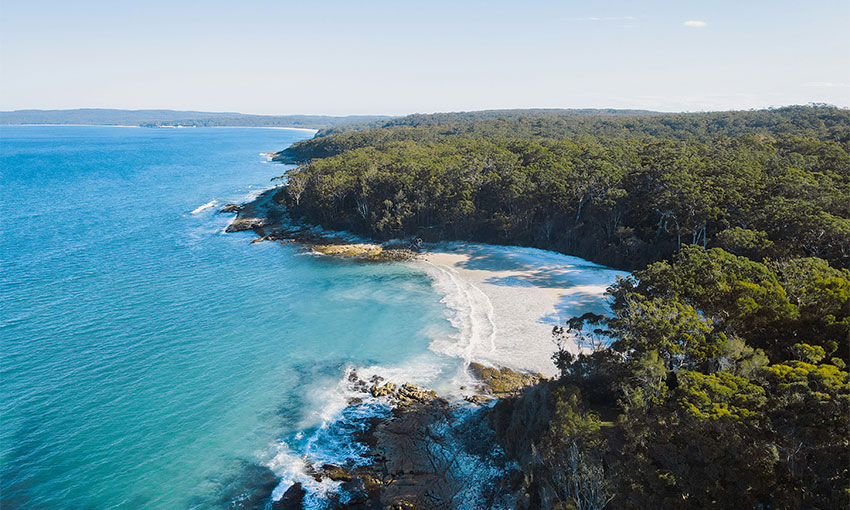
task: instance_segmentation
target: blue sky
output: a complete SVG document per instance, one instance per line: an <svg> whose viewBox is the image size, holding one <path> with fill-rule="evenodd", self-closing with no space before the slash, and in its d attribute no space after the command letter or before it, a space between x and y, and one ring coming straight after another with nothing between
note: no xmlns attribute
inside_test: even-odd
<svg viewBox="0 0 850 510"><path fill-rule="evenodd" d="M118 108L163 108L256 113L386 114L526 107L605 107L684 111L752 108L818 102L850 106L850 4L847 0L794 2L681 0L665 2L545 1L318 1L92 1L0 0L0 109L101 107Z"/></svg>

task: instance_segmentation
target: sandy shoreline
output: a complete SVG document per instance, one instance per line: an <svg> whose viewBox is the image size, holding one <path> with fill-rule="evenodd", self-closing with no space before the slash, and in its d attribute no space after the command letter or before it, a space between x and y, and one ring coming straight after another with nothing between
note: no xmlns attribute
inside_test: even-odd
<svg viewBox="0 0 850 510"><path fill-rule="evenodd" d="M569 318L589 312L608 313L608 304L605 291L617 278L628 273L607 268L580 258L540 249L459 242L430 244L417 254L402 243L387 245L370 244L346 234L290 224L284 208L274 200L281 188L275 187L262 192L252 201L240 206L228 203L222 211L238 213L226 232L253 230L261 240L279 240L299 242L324 255L358 259L367 262L405 261L429 274L436 290L449 310L449 319L457 332L451 336L434 339L430 347L434 352L463 359L466 365L472 362L542 374L548 378L557 374L551 358L556 349L551 333L553 326L564 325ZM570 350L576 354L579 347L572 345Z"/></svg>
<svg viewBox="0 0 850 510"><path fill-rule="evenodd" d="M627 273L600 266L579 258L537 249L461 243L441 245L425 253L422 262L435 279L435 288L446 296L444 302L457 313L452 322L459 331L458 338L434 341L433 350L475 361L553 376L557 373L550 357L555 349L551 334L553 325L563 324L571 317L588 312L605 313L609 305L604 294L608 286ZM573 353L579 349L573 344Z"/></svg>

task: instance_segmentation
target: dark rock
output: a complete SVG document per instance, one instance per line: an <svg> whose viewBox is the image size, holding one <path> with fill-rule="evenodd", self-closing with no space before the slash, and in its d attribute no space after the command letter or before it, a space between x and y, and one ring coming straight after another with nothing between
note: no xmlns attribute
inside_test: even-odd
<svg viewBox="0 0 850 510"><path fill-rule="evenodd" d="M263 219L250 217L248 218L238 218L231 223L224 231L228 233L245 231L249 230L253 230L256 232L259 228L263 227L265 223Z"/></svg>
<svg viewBox="0 0 850 510"><path fill-rule="evenodd" d="M278 477L267 467L240 459L234 461L233 468L230 474L218 480L220 485L217 492L220 499L215 507L225 507L232 510L251 510L263 507L270 498L279 481ZM205 506L203 503L196 506Z"/></svg>
<svg viewBox="0 0 850 510"><path fill-rule="evenodd" d="M328 496L329 508L346 508L350 510L384 509L413 510L446 506L464 491L464 485L472 480L471 475L462 471L454 471L451 450L441 450L446 447L467 449L474 447L487 452L491 451L490 435L482 435L472 424L480 418L470 418L461 429L438 432L452 425L454 405L439 397L432 391L407 383L398 385L375 375L366 382L353 370L347 376L349 387L365 392L363 396L350 398L349 405L357 405L374 397L387 399L391 409L390 415L369 417L366 427L354 434L353 439L367 447L363 455L368 461L363 465L347 468L330 464L315 468L307 465L307 471L316 481L331 480L340 483L340 493ZM496 388L489 393L513 393L538 376L476 365L471 369L481 380ZM297 484L289 488L282 499L274 504L271 510L290 510L302 508L305 491ZM518 475L496 479L493 491L516 487ZM488 430L490 407L480 410L481 426ZM470 401L481 404L495 397L477 395L468 397ZM485 503L481 508L491 507ZM473 454L482 454L474 449Z"/></svg>
<svg viewBox="0 0 850 510"><path fill-rule="evenodd" d="M295 483L289 488L279 500L272 503L272 510L303 510L303 500L306 494L306 490L302 487L301 483Z"/></svg>
<svg viewBox="0 0 850 510"><path fill-rule="evenodd" d="M351 480L351 475L345 470L341 467L329 464L322 465L322 470L327 477L334 481L341 481L346 482Z"/></svg>
<svg viewBox="0 0 850 510"><path fill-rule="evenodd" d="M376 508L371 500L366 489L365 482L360 478L353 478L349 481L342 483L341 490L348 494L349 498L344 507L347 510L364 510Z"/></svg>
<svg viewBox="0 0 850 510"><path fill-rule="evenodd" d="M242 210L243 206L236 204L231 203L224 205L224 207L218 212L221 213L237 213Z"/></svg>
<svg viewBox="0 0 850 510"><path fill-rule="evenodd" d="M472 395L464 397L465 401L478 405L483 405L489 403L492 399L492 397L485 396L481 395Z"/></svg>

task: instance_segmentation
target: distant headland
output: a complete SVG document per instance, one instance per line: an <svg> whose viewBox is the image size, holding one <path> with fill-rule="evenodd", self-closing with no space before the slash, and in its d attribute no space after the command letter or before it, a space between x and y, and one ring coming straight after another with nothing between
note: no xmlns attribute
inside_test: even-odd
<svg viewBox="0 0 850 510"><path fill-rule="evenodd" d="M284 115L280 116L243 114L234 112L211 112L167 110L163 109L137 110L86 108L62 110L40 110L36 109L7 111L0 111L0 125L31 125L35 124L62 125L118 125L148 127L280 127L324 129L353 124L365 124L389 120L390 116L364 115L340 116L308 115Z"/></svg>
<svg viewBox="0 0 850 510"><path fill-rule="evenodd" d="M317 115L260 115L231 112L211 112L158 109L133 110L125 109L82 108L55 110L30 109L9 111L0 111L0 125L113 125L147 127L272 127L317 129L332 133L341 130L379 128L399 118L385 115L359 115L339 116ZM451 114L454 121L458 117L478 120L508 116L526 115L537 116L546 115L589 116L628 116L665 115L661 112L629 109L603 109L587 108L583 109L536 108L532 109L489 110ZM422 113L406 116L405 119L423 117Z"/></svg>

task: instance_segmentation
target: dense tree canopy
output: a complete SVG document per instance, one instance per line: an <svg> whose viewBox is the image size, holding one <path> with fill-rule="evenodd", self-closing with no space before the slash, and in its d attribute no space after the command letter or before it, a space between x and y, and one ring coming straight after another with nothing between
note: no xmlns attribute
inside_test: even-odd
<svg viewBox="0 0 850 510"><path fill-rule="evenodd" d="M614 302L610 318L588 314L569 323L578 335L608 336L610 348L576 357L562 352L554 357L562 372L561 384L582 388L587 392L586 409L613 404L619 414L617 424L607 432L608 442L589 443L586 457L605 457L609 467L606 476L618 497L612 505L620 508L840 508L850 505L850 381L846 368L850 353L850 272L811 258L758 262L720 250L686 245L672 262L658 262L618 283L609 290Z"/></svg>
<svg viewBox="0 0 850 510"><path fill-rule="evenodd" d="M382 121L346 124L321 130L314 139L297 143L278 154L280 160L301 163L366 146L378 147L394 141L442 142L452 138L495 139L503 138L541 141L550 140L576 139L588 136L609 139L655 138L675 140L708 141L723 137L750 135L777 137L792 135L846 143L850 138L850 111L824 105L792 106L768 110L752 111L668 114L633 110L502 110L414 115Z"/></svg>
<svg viewBox="0 0 850 510"><path fill-rule="evenodd" d="M340 133L305 142L313 159L287 173L289 208L307 221L383 239L416 235L426 240L457 239L529 245L579 255L609 265L632 269L669 256L684 244L715 246L759 260L763 257L814 256L841 268L850 265L850 116L847 111L824 107L800 107L770 111L688 115L610 116L511 116L464 122L431 118L396 121L384 128Z"/></svg>

